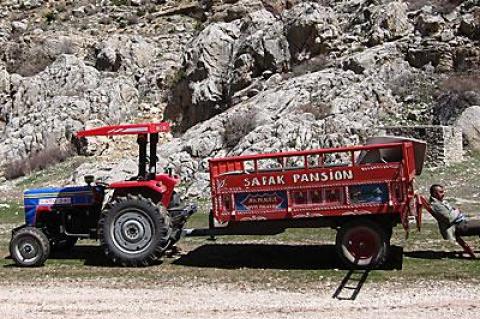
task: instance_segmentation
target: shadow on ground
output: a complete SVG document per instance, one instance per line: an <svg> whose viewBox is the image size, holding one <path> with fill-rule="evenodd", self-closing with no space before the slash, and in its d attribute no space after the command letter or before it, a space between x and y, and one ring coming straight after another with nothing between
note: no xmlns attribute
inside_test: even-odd
<svg viewBox="0 0 480 319"><path fill-rule="evenodd" d="M359 294L365 283L371 270L349 270L346 274L333 294L332 298L340 300L355 300Z"/></svg>
<svg viewBox="0 0 480 319"><path fill-rule="evenodd" d="M461 252L449 252L439 251L425 250L423 251L418 251L406 252L405 251L404 256L411 258L426 259L456 259L475 260L468 256L466 256ZM476 251L475 253L477 257L474 259L479 260L478 256L480 255L480 251Z"/></svg>
<svg viewBox="0 0 480 319"><path fill-rule="evenodd" d="M300 269L304 270L327 269L346 269L339 261L333 245L283 245L261 244L207 244L199 247L189 252L185 255L176 260L173 264L186 266L219 268L234 269L238 268L271 269ZM397 269L402 269L402 247L392 246L390 257L387 261L380 269L388 270Z"/></svg>
<svg viewBox="0 0 480 319"><path fill-rule="evenodd" d="M331 269L348 269L342 265L337 256L333 245L295 245L261 244L207 244L197 248L176 259L172 264L177 265L196 267L232 269L244 268L261 269L289 269L308 270ZM88 245L79 245L68 251L51 253L49 260L78 260L88 266L109 267L115 266L104 254L100 246ZM390 257L380 270L402 270L402 257L403 251L401 247L392 246ZM13 263L3 267L14 267ZM160 260L157 264L163 263Z"/></svg>
<svg viewBox="0 0 480 319"><path fill-rule="evenodd" d="M65 260L84 260L84 265L93 266L106 266L110 267L115 266L105 255L101 248L101 247L93 245L78 245L68 251L55 251L51 253L49 259Z"/></svg>
<svg viewBox="0 0 480 319"><path fill-rule="evenodd" d="M78 260L84 264L88 266L106 266L110 267L115 266L104 254L99 246L89 245L78 245L68 251L54 251L50 253L49 260L59 260L61 263L61 260ZM12 259L11 264L4 265L5 268L16 267ZM11 259L8 255L5 259Z"/></svg>

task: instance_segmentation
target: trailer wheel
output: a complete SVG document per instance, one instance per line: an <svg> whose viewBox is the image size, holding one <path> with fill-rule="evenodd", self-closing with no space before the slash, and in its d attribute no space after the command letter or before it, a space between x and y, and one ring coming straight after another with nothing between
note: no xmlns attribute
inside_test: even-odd
<svg viewBox="0 0 480 319"><path fill-rule="evenodd" d="M99 236L101 244L106 255L115 263L124 266L146 266L151 264L160 258L168 245L171 231L169 216L166 210L163 206L155 205L152 201L141 196L126 195L128 197L120 197L115 199L112 203L108 204L99 221Z"/></svg>
<svg viewBox="0 0 480 319"><path fill-rule="evenodd" d="M360 220L345 224L338 230L336 238L336 250L343 263L350 268L370 268L379 266L386 261L389 249L389 238L385 230L376 223L366 220Z"/></svg>
<svg viewBox="0 0 480 319"><path fill-rule="evenodd" d="M9 249L10 249L10 254L12 258L18 266L27 267L34 267L43 265L48 257L50 252L50 245L47 237L40 229L32 227L26 227L17 231L13 234Z"/></svg>

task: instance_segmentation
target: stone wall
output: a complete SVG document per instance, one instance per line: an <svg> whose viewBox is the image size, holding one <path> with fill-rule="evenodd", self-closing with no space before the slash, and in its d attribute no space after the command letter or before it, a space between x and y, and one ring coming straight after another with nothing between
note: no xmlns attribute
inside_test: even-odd
<svg viewBox="0 0 480 319"><path fill-rule="evenodd" d="M460 128L451 126L440 126L433 125L429 126L393 126L381 128L381 133L392 136L404 136L423 140L427 142L426 166L435 166L446 165L462 161L463 149L462 132Z"/></svg>

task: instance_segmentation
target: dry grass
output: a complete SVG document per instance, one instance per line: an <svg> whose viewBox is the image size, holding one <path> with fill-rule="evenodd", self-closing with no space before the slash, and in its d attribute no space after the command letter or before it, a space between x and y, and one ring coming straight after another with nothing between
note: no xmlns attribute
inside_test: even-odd
<svg viewBox="0 0 480 319"><path fill-rule="evenodd" d="M480 91L480 73L468 73L466 74L455 74L442 81L440 85L440 91L449 91L459 93L471 91Z"/></svg>
<svg viewBox="0 0 480 319"><path fill-rule="evenodd" d="M306 74L320 71L326 68L331 64L331 60L329 59L328 55L324 54L320 54L293 66L292 69L292 76L297 77Z"/></svg>
<svg viewBox="0 0 480 319"><path fill-rule="evenodd" d="M225 145L230 148L236 146L242 138L255 129L256 125L256 113L253 109L245 113L235 113L228 117L224 124L224 128L223 139Z"/></svg>
<svg viewBox="0 0 480 319"><path fill-rule="evenodd" d="M29 44L21 43L16 43L8 46L1 52L0 50L0 57L6 61L6 68L9 73L17 73L26 77L35 75L45 70L48 66L54 62L57 57L62 54L73 54L75 50L75 44L70 40L63 40L58 46L54 54L44 49L44 42L33 43Z"/></svg>
<svg viewBox="0 0 480 319"><path fill-rule="evenodd" d="M41 282L48 278L53 278L57 281L75 281L104 279L97 285L104 283L118 287L171 285L230 284L244 287L271 288L290 290L317 288L319 278L339 284L346 272L342 270L336 257L333 246L335 234L331 229L292 229L282 234L274 236L230 236L218 237L216 242L210 242L203 238L183 238L178 245L187 255L174 258L163 258L162 264L144 268L128 268L114 267L104 256L97 243L90 241L81 241L71 253L53 254L44 267L29 269L10 267L13 262L9 259L0 259L0 274L3 283L22 283ZM369 282L406 282L448 280L467 280L477 283L480 279L480 262L462 259L457 253L458 247L441 239L435 224L427 223L421 233L413 232L408 240L404 241L404 233L400 226L394 230L393 245L404 245L403 266L402 271L376 270L369 275ZM0 241L0 256L4 257L8 255L8 245L13 219L5 223L0 220ZM207 214L198 213L191 218L188 227L207 227ZM478 247L480 240L468 237L469 242ZM15 217L19 222L23 212Z"/></svg>
<svg viewBox="0 0 480 319"><path fill-rule="evenodd" d="M428 5L432 6L435 12L444 13L448 13L453 11L457 6L461 4L464 0L405 0L408 6L408 9L412 11L419 10L423 7Z"/></svg>
<svg viewBox="0 0 480 319"><path fill-rule="evenodd" d="M14 161L11 162L6 165L4 173L7 180L11 180L28 174L35 171L42 170L53 165L64 161L68 158L74 154L73 150L69 147L52 146L30 155L28 158Z"/></svg>
<svg viewBox="0 0 480 319"><path fill-rule="evenodd" d="M331 111L331 107L328 104L320 102L315 103L311 103L303 104L298 108L298 112L301 113L308 113L313 114L316 120L320 120L324 118L329 115Z"/></svg>

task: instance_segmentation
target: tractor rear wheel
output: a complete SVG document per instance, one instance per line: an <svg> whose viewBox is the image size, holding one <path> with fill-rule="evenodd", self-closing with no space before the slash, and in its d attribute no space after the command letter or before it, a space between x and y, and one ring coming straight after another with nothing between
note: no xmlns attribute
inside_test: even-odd
<svg viewBox="0 0 480 319"><path fill-rule="evenodd" d="M48 257L50 252L50 244L47 237L40 229L32 227L26 227L21 229L20 229L13 234L9 249L10 249L10 254L12 258L18 266L27 267L34 267L43 265Z"/></svg>
<svg viewBox="0 0 480 319"><path fill-rule="evenodd" d="M169 216L164 206L156 205L151 200L140 196L127 195L127 197L120 197L111 202L102 213L99 223L99 236L101 244L106 255L115 263L124 266L146 266L151 264L160 258L168 245L171 231Z"/></svg>
<svg viewBox="0 0 480 319"><path fill-rule="evenodd" d="M357 268L366 269L379 266L385 262L387 258L389 250L389 237L386 231L378 224L369 220L357 220L344 225L338 230L336 238L336 251L343 263L350 268Z"/></svg>

